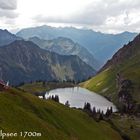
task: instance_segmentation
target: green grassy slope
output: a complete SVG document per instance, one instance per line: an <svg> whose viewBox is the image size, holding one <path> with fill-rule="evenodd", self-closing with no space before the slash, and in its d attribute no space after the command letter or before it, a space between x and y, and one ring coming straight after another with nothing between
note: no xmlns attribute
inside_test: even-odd
<svg viewBox="0 0 140 140"><path fill-rule="evenodd" d="M114 55L111 60L107 62L101 70L102 70L101 72L91 79L83 83L81 83L81 87L82 86L98 93L108 97L109 98L115 103L116 101L117 93L116 74L119 73L123 76L124 79L128 79L132 81L134 87L134 91L132 94L133 100L134 100L138 103L140 103L140 62L140 35L138 35L134 40L126 45L122 48L116 53Z"/></svg>
<svg viewBox="0 0 140 140"><path fill-rule="evenodd" d="M131 80L133 84L134 90L131 94L133 99L138 106L137 107L140 105L140 35L135 39L115 54L111 60L103 67L101 72L99 73L94 77L87 81L80 84L83 87L100 94L106 97L112 101L118 106L119 106L118 97L118 93L117 95L118 90L116 82L116 74L119 73L126 79L127 79ZM128 136L132 140L138 140L140 137L140 118L135 116L129 117L131 116L120 116L118 113L117 115L112 117L111 120L114 124L117 129L122 133Z"/></svg>
<svg viewBox="0 0 140 140"><path fill-rule="evenodd" d="M124 62L119 65L114 65L108 68L97 75L91 79L83 83L81 83L81 86L93 91L94 91L102 95L107 97L113 101L115 104L117 96L116 77L117 72L119 72L127 79L133 80L132 81L134 85L134 91L132 95L133 99L138 103L140 103L140 93L139 95L140 89L140 55L137 55L135 56L129 60L124 61Z"/></svg>
<svg viewBox="0 0 140 140"><path fill-rule="evenodd" d="M68 83L70 82L65 83L61 82L63 83L59 82L45 82L45 84L42 83L44 82L34 82L32 83L28 83L21 86L19 88L27 92L33 93L36 92L43 92L51 90L57 88L71 87L76 86L72 83Z"/></svg>
<svg viewBox="0 0 140 140"><path fill-rule="evenodd" d="M112 96L113 93L114 95L115 87L115 80L114 82L115 76L115 72L111 69L106 69L106 70L97 75L89 80L83 83L81 83L81 86L86 88L92 91L94 91L105 96Z"/></svg>
<svg viewBox="0 0 140 140"><path fill-rule="evenodd" d="M47 140L90 140L94 139L99 140L121 140L121 138L119 134L111 128L109 124L103 121L99 122L96 122L85 113L84 112L66 107L65 106L52 101L40 99L28 93L23 92L16 89L10 89L9 91L1 92L0 93L0 129L1 129L5 132L11 132L30 131L41 132L43 136L39 137L28 137L24 138L29 140L29 139L34 140L32 139ZM16 140L24 139L20 137L19 137L17 137L12 139Z"/></svg>

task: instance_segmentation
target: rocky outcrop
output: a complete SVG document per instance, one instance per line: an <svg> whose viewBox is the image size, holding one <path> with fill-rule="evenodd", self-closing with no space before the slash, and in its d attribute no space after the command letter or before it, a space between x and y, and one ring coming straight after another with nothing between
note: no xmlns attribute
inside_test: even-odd
<svg viewBox="0 0 140 140"><path fill-rule="evenodd" d="M43 50L33 43L29 41L19 40L18 40L6 46L0 47L0 69L1 77L4 81L8 81L13 84L16 85L22 82L27 82L39 80L51 81L54 80L71 80L80 81L86 79L95 74L95 70L94 70L84 62L77 56L66 56L58 55L58 54Z"/></svg>
<svg viewBox="0 0 140 140"><path fill-rule="evenodd" d="M131 80L122 78L123 77L119 74L117 74L117 82L118 86L117 84L119 103L120 103L119 105L121 113L134 113L134 109L135 105L133 98L132 100L133 89L133 87L134 89L133 84Z"/></svg>

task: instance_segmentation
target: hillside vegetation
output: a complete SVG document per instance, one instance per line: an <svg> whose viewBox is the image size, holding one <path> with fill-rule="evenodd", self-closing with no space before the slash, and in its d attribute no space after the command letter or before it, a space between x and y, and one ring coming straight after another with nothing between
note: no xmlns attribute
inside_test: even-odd
<svg viewBox="0 0 140 140"><path fill-rule="evenodd" d="M27 83L20 86L19 88L27 92L33 93L38 92L44 92L52 90L58 88L73 87L76 85L70 82L33 82L31 83Z"/></svg>
<svg viewBox="0 0 140 140"><path fill-rule="evenodd" d="M96 76L87 81L83 83L81 83L81 86L100 94L106 97L110 100L115 103L122 115L118 113L116 116L112 116L111 121L118 130L126 135L128 140L139 140L140 136L140 119L139 115L140 109L140 35L138 35L134 40L127 45L124 45L124 47L120 49L117 53L115 53L111 60L108 61ZM128 97L132 97L130 102L133 102L133 105L131 109L127 107L127 111L125 110L127 114L122 114L122 112L125 113L121 110L120 106L123 102L119 97L120 90L122 90L121 93L123 93ZM132 82L132 84L133 90L129 93L119 88L117 78L118 72L122 79L126 79ZM125 106L121 106L125 108L132 103L128 104L130 100L125 100L124 104L127 105Z"/></svg>
<svg viewBox="0 0 140 140"><path fill-rule="evenodd" d="M5 132L13 132L28 131L40 133L43 135L40 137L26 137L23 139L31 139L31 140L35 139L44 140L89 140L93 139L100 140L121 140L120 136L116 131L111 128L109 124L103 121L97 122L96 122L85 113L79 110L73 109L71 109L61 104L54 102L50 100L46 100L40 99L28 93L23 92L19 90L12 88L7 91L1 92L0 93L0 129L4 131ZM12 138L15 140L19 140L24 138L19 136L19 137Z"/></svg>
<svg viewBox="0 0 140 140"><path fill-rule="evenodd" d="M128 79L132 81L133 87L133 91L131 94L134 101L138 104L140 104L140 93L139 95L140 87L140 35L139 35L131 42L127 45L126 45L122 48L113 56L111 60L108 61L97 75L89 80L83 83L81 83L81 86L86 88L92 91L94 91L102 95L107 97L111 100L117 105L117 100L118 96L117 92L118 90L116 81L116 77L117 73L120 73L124 79Z"/></svg>

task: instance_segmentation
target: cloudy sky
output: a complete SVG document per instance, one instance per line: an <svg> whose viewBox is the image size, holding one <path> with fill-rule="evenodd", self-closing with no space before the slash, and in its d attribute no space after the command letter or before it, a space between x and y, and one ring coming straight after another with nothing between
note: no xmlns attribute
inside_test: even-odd
<svg viewBox="0 0 140 140"><path fill-rule="evenodd" d="M72 26L80 28L89 28L98 31L110 33L116 33L126 31L136 32L140 32L140 0L0 0L0 28L4 29L5 28L11 30L28 27L44 25L44 24L52 26Z"/></svg>

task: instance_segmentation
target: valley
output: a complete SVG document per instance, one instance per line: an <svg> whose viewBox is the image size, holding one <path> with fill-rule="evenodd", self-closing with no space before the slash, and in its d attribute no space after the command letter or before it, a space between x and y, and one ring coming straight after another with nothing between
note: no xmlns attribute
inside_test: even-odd
<svg viewBox="0 0 140 140"><path fill-rule="evenodd" d="M122 48L116 53L114 55L111 60L108 61L102 68L98 73L96 76L85 82L80 84L81 86L86 88L92 91L94 91L104 96L111 101L119 108L120 114L113 115L112 119L111 120L115 127L121 131L121 133L124 133L129 137L125 139L130 139L135 140L139 138L140 127L139 126L140 120L139 116L140 112L139 106L140 106L139 90L140 80L140 58L140 35L139 35L131 42L130 42ZM127 86L122 84L125 80L132 82L130 83L132 84L127 87ZM132 86L132 90L128 89ZM126 96L130 98L125 98ZM121 100L119 99L124 99L125 100ZM130 104L132 105L130 108ZM123 96L120 95L123 94Z"/></svg>
<svg viewBox="0 0 140 140"><path fill-rule="evenodd" d="M111 49L107 46L105 51L101 46L100 50L94 47L89 49L89 46L74 39L68 38L70 35L64 37L60 36L62 32L57 32L57 28L51 28L47 26L42 26L31 29L24 29L15 35L6 30L0 30L0 75L1 83L7 82L9 88L2 87L0 94L1 106L0 113L1 129L6 132L14 131L19 133L23 131L23 128L28 130L28 131L41 133L40 140L48 139L53 140L59 139L68 140L91 140L91 138L95 138L98 140L136 140L139 138L140 128L140 115L139 117L140 101L139 88L140 82L140 60L140 35L136 36L133 41L130 41L136 34L126 32L121 34L115 35L108 34L104 36L114 38L118 43L130 42L121 48L121 46ZM103 38L103 34L87 30L86 31L73 28L74 29L68 28L65 32L75 31L78 38L79 32L83 35L92 36L94 32L96 37L102 36ZM113 57L103 65L101 57L107 60L111 56ZM52 31L51 35L46 34L46 28ZM116 38L122 38L123 42L118 42ZM98 51L98 55L92 52L92 49ZM52 36L55 29L56 36ZM43 31L39 35L37 30ZM14 139L23 139L19 136ZM27 137L24 139L32 139L32 137ZM123 40L124 35L127 40ZM105 58L102 54L104 52ZM100 53L102 56L98 57ZM113 55L114 50L116 53ZM108 38L106 40L107 43Z"/></svg>
<svg viewBox="0 0 140 140"><path fill-rule="evenodd" d="M118 95L117 94L119 91L118 85L116 79L117 81L117 75L118 73L121 75L122 79L127 79L131 80L133 84L134 90L131 94L133 98L133 100L137 102L138 105L140 101L139 96L139 84L140 72L139 74L140 68L140 60L139 62L140 51L139 46L140 48L140 36L138 35L134 40L126 45L122 48L115 54L114 55L111 60L108 61L103 67L97 75L88 81L84 83L81 84L82 86L94 91L95 91L107 97L114 102L116 102L116 100L115 100Z"/></svg>
<svg viewBox="0 0 140 140"><path fill-rule="evenodd" d="M140 140L140 0L0 0L0 139L5 140Z"/></svg>

